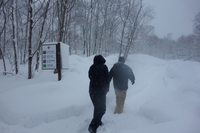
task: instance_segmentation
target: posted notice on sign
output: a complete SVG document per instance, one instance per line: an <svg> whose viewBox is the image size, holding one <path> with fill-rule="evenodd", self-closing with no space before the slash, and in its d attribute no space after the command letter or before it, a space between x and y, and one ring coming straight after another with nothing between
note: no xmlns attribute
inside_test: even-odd
<svg viewBox="0 0 200 133"><path fill-rule="evenodd" d="M43 70L47 69L48 70L52 69L56 69L56 44L46 44L42 46L42 68Z"/></svg>

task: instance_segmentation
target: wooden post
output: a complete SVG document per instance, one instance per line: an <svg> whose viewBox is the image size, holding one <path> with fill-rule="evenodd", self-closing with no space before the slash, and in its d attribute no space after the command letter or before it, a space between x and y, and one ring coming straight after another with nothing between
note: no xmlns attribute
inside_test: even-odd
<svg viewBox="0 0 200 133"><path fill-rule="evenodd" d="M57 67L58 77L58 81L60 81L62 77L61 72L62 74L62 68L61 55L60 44L59 42L56 46L56 51L57 65L56 63Z"/></svg>

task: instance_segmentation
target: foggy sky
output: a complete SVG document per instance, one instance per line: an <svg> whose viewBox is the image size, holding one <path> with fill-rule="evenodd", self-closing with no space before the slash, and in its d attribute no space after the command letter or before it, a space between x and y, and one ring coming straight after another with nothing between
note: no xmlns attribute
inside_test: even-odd
<svg viewBox="0 0 200 133"><path fill-rule="evenodd" d="M200 12L200 0L143 0L145 4L147 4L153 7L154 9L155 15L155 19L150 22L150 25L152 25L155 27L155 31L154 33L160 37L168 36L166 35L170 33L171 33L173 39L176 39L182 35L188 35L192 33L193 33L193 23L195 15L199 12Z"/></svg>

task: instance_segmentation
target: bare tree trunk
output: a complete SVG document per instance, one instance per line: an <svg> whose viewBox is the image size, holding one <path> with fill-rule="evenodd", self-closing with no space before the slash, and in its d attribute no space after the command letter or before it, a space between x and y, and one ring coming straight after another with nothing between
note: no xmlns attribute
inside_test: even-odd
<svg viewBox="0 0 200 133"><path fill-rule="evenodd" d="M65 16L66 10L66 6L67 2L66 4L67 1L57 0L58 10L58 24L59 30L58 31L59 35L58 42L62 42L64 29Z"/></svg>
<svg viewBox="0 0 200 133"><path fill-rule="evenodd" d="M2 7L2 9L4 17L4 21L2 30L0 32L0 37L3 33L4 34L3 41L3 46L0 45L0 47L2 47L1 51L2 53L2 59L5 53L5 49L6 39L6 29L7 17L5 9L5 6L8 1L6 2L2 1L0 4L0 7Z"/></svg>
<svg viewBox="0 0 200 133"><path fill-rule="evenodd" d="M6 66L4 57L1 47L0 50L0 56L1 56L3 61L4 71L6 72ZM5 73L4 73L5 76L7 74Z"/></svg>
<svg viewBox="0 0 200 133"><path fill-rule="evenodd" d="M138 18L141 12L142 8L142 0L141 0L141 4L136 16L135 20L134 21L133 28L132 26L131 32L128 39L128 43L126 47L125 54L124 53L125 60L127 58L131 47L132 44L133 46L133 41L137 38L136 35L136 31L138 28Z"/></svg>
<svg viewBox="0 0 200 133"><path fill-rule="evenodd" d="M86 52L87 48L86 45L87 40L86 33L86 29L83 25L82 29L83 43L83 55L86 55L87 51Z"/></svg>
<svg viewBox="0 0 200 133"><path fill-rule="evenodd" d="M39 48L38 46L36 57L37 55L36 59L36 63L35 70L38 70L39 66L40 54L40 47L41 47L43 43L42 40L44 28L45 22L47 17L48 7L49 9L50 0L48 0L48 1L45 8L44 15L44 16L41 29L39 37L40 41L39 44Z"/></svg>
<svg viewBox="0 0 200 133"><path fill-rule="evenodd" d="M65 27L65 31L68 33L65 34L65 38L67 38L66 41L64 39L63 42L67 42L67 43L69 46L69 54L73 53L72 52L72 48L71 37L70 25L72 17L70 16L72 15L71 12L70 12L66 14L66 18L67 18L65 23L66 23Z"/></svg>
<svg viewBox="0 0 200 133"><path fill-rule="evenodd" d="M29 16L30 14L29 19L30 19L29 22L29 29L28 44L28 58L29 56L28 61L28 79L31 79L32 77L32 57L33 59L32 54L32 37L33 23L33 9L32 8L33 0L29 0L28 4L29 6Z"/></svg>
<svg viewBox="0 0 200 133"><path fill-rule="evenodd" d="M125 17L123 13L120 13L120 18L121 16L123 27L122 25L122 30L120 42L120 49L119 56L123 55L122 54L123 46L124 44L123 43L125 31L126 26L128 19L130 15L131 9L130 4L130 0L128 3L128 10L127 8L128 11L125 15ZM126 18L123 18L124 17Z"/></svg>
<svg viewBox="0 0 200 133"><path fill-rule="evenodd" d="M17 45L16 30L16 24L15 26L16 22L15 24L16 20L16 16L15 12L16 8L15 10L16 5L15 0L12 0L12 16L11 14L12 18L12 37L13 41L12 39L13 44L14 54L14 59L15 69L15 73L18 74L18 68L19 70L18 66L18 62L17 51Z"/></svg>
<svg viewBox="0 0 200 133"><path fill-rule="evenodd" d="M5 49L6 41L6 37L7 33L6 35L7 27L6 23L7 21L7 17L5 17L5 23L4 34L3 43L2 50L2 54L5 55Z"/></svg>
<svg viewBox="0 0 200 133"><path fill-rule="evenodd" d="M59 36L58 41L61 42L63 41L64 34L64 30L66 23L65 25L66 21L66 15L73 7L76 1L77 0L70 0L72 1L68 0L63 0L65 1L61 0L57 0L58 14L58 25L59 29L58 30Z"/></svg>
<svg viewBox="0 0 200 133"><path fill-rule="evenodd" d="M1 31L0 32L0 37L4 32L4 36L6 32L6 19L7 21L5 10L5 2L4 4L2 0L0 3L0 8L3 7L2 11L3 10L4 19L4 23ZM6 71L6 66L4 56L4 54L1 47L1 43L0 46L0 59L4 60L3 61L4 71ZM5 35L4 37L4 42L3 40L4 44L4 48L5 48ZM6 75L6 73L3 74Z"/></svg>
<svg viewBox="0 0 200 133"><path fill-rule="evenodd" d="M93 38L93 44L92 42L93 46L93 52L91 53L96 54L98 53L98 49L99 41L98 42L99 34L99 27L98 29L99 25L98 27L99 23L99 2L95 2L97 3L93 3L92 8L93 12L94 10L94 16L93 13L91 12L92 17L93 15L94 17L94 29L92 26L90 30L92 34L91 37ZM93 20L91 19L92 24L93 22ZM93 29L95 31L92 33Z"/></svg>
<svg viewBox="0 0 200 133"><path fill-rule="evenodd" d="M28 36L29 32L28 34L29 30L29 20L30 18L29 7L27 7L28 12L27 13L27 21L25 33L25 37L24 50L22 62L24 65L26 63L27 49L28 40ZM28 6L29 6L29 5L28 4Z"/></svg>
<svg viewBox="0 0 200 133"><path fill-rule="evenodd" d="M87 2L84 7L84 15L86 19L86 22L81 24L82 26L82 31L83 41L83 45L84 49L83 54L88 56L89 55L88 52L89 54L88 45L88 38L89 40L88 36L88 32L86 32L90 29L88 29L89 15L87 13Z"/></svg>
<svg viewBox="0 0 200 133"><path fill-rule="evenodd" d="M91 54L91 50L92 38L92 28L93 22L92 24L93 20L93 7L94 9L93 4L93 0L91 0L90 5L90 18L89 22L90 20L89 25L89 37L87 47L87 52L88 50L87 55L88 56L92 55Z"/></svg>
<svg viewBox="0 0 200 133"><path fill-rule="evenodd" d="M20 57L19 50L20 46L19 39L19 33L18 35L19 31L19 19L20 19L18 15L18 0L15 0L15 5L14 3L15 7L15 13L14 11L15 15L14 13L15 19L15 27L16 31L15 29L16 38L15 36L16 40L17 48L16 50L17 56L17 63L19 67Z"/></svg>

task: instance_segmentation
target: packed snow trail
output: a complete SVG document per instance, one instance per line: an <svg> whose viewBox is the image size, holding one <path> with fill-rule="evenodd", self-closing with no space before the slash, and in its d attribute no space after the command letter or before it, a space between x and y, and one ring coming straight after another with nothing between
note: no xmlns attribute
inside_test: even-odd
<svg viewBox="0 0 200 133"><path fill-rule="evenodd" d="M110 90L107 96L107 108L106 113L103 117L103 126L98 128L97 133L142 133L146 132L151 133L155 133L159 132L166 133L199 133L200 129L199 125L200 121L199 109L200 101L200 63L188 61L174 60L170 60L168 61L145 55L138 54L129 56L126 63L132 68L136 78L135 84L133 86L129 81L129 86L124 111L121 115L114 115L113 113L115 106L115 96L112 83L110 85ZM0 75L0 82L1 86L0 91L0 133L62 133L66 132L73 133L85 133L92 118L93 112L93 106L90 100L88 92L89 79L88 78L88 70L93 61L93 56L89 57L82 57L75 55L70 55L70 70L63 70L63 76L61 81L57 82L57 74L53 74L53 71L42 71L36 72L33 79L27 80L26 67L22 67L20 70L21 75L8 75L6 76ZM110 69L117 60L118 55L113 55L106 58L106 63L109 69Z"/></svg>

